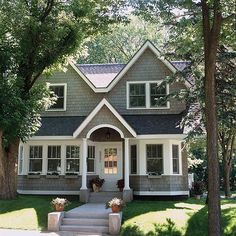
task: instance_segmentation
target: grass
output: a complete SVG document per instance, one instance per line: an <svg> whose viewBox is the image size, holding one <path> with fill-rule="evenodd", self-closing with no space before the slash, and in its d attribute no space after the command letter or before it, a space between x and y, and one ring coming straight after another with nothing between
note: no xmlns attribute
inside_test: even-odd
<svg viewBox="0 0 236 236"><path fill-rule="evenodd" d="M37 230L47 230L47 214L53 210L50 204L51 200L56 197L52 196L33 196L19 195L17 199L13 200L0 200L0 228L18 229ZM72 203L65 209L67 210L71 209L79 205L78 197L72 196L74 197L65 197Z"/></svg>
<svg viewBox="0 0 236 236"><path fill-rule="evenodd" d="M121 236L194 236L207 236L207 208L204 203L204 200L199 200L190 199L183 201L134 201L128 204L126 208L123 211L123 222L121 232ZM224 200L221 202L222 214L222 223L223 235L228 236L236 236L236 226L235 222L236 214L236 200Z"/></svg>

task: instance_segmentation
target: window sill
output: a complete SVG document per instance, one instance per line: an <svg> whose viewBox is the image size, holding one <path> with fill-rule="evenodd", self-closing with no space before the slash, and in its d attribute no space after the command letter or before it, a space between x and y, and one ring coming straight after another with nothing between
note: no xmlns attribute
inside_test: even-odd
<svg viewBox="0 0 236 236"><path fill-rule="evenodd" d="M51 179L58 179L59 177L59 175L46 175L46 178Z"/></svg>
<svg viewBox="0 0 236 236"><path fill-rule="evenodd" d="M40 178L40 174L34 175L29 175L28 173L27 178L30 179L36 179Z"/></svg>

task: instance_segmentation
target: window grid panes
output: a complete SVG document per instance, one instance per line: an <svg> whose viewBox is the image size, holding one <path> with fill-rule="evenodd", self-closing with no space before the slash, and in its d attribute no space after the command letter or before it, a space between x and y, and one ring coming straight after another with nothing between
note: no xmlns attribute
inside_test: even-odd
<svg viewBox="0 0 236 236"><path fill-rule="evenodd" d="M172 145L172 152L173 168L173 173L175 174L179 174L179 146L177 145Z"/></svg>
<svg viewBox="0 0 236 236"><path fill-rule="evenodd" d="M116 148L105 148L104 151L104 173L107 174L116 174L118 173L118 169L116 168L118 168L117 163L118 165L117 150Z"/></svg>
<svg viewBox="0 0 236 236"><path fill-rule="evenodd" d="M64 92L65 86L63 85L52 85L50 86L50 90L52 90L57 97L57 100L55 104L50 107L50 109L64 109L64 96L65 96Z"/></svg>
<svg viewBox="0 0 236 236"><path fill-rule="evenodd" d="M95 146L88 146L88 151L87 166L87 172L95 172L94 164L95 162Z"/></svg>
<svg viewBox="0 0 236 236"><path fill-rule="evenodd" d="M167 90L166 85L159 86L159 84L157 83L150 83L150 106L153 107L167 107L167 101L162 101L161 99L163 99L165 100L165 96L167 95Z"/></svg>
<svg viewBox="0 0 236 236"><path fill-rule="evenodd" d="M147 165L147 173L150 173L163 174L163 145L161 144L147 144L146 147Z"/></svg>
<svg viewBox="0 0 236 236"><path fill-rule="evenodd" d="M137 174L137 145L131 145L131 174Z"/></svg>
<svg viewBox="0 0 236 236"><path fill-rule="evenodd" d="M80 147L78 146L66 146L66 172L79 172L80 164Z"/></svg>
<svg viewBox="0 0 236 236"><path fill-rule="evenodd" d="M61 146L48 146L48 172L61 172Z"/></svg>
<svg viewBox="0 0 236 236"><path fill-rule="evenodd" d="M145 84L143 83L139 84L129 84L129 106L132 107L145 107L146 105L146 93Z"/></svg>
<svg viewBox="0 0 236 236"><path fill-rule="evenodd" d="M29 172L42 172L42 148L44 147L40 146L30 146L29 159Z"/></svg>

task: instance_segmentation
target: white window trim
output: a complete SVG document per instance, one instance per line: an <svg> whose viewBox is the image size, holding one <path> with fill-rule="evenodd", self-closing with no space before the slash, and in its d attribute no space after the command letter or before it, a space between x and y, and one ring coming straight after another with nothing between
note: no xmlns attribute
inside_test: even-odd
<svg viewBox="0 0 236 236"><path fill-rule="evenodd" d="M87 149L89 146L93 146L95 150L93 151L95 151L94 154L95 155L94 158L89 158L88 156L86 161L88 162L88 159L90 159L94 161L94 170L95 171L91 172L92 171L88 172L88 165L87 168L87 174L91 175L96 174L96 145L94 144L88 144L88 145Z"/></svg>
<svg viewBox="0 0 236 236"><path fill-rule="evenodd" d="M181 176L182 174L182 155L181 144L176 142L171 142L171 147L170 145L171 151L171 173L172 175ZM179 158L179 173L174 173L173 170L173 145L174 145L178 146Z"/></svg>
<svg viewBox="0 0 236 236"><path fill-rule="evenodd" d="M64 148L63 146L63 151L65 151L65 155L64 153L65 157L63 158L64 157L60 157L64 160L62 161L66 163L65 164L64 168L61 167L63 171L63 172L66 176L67 173L73 173L80 174L80 167L81 151L81 146L79 145L74 145L66 144ZM79 158L67 158L66 156L66 152L67 146L74 146L79 147ZM79 160L79 171L71 172L66 170L67 166L66 167L67 161L68 160Z"/></svg>
<svg viewBox="0 0 236 236"><path fill-rule="evenodd" d="M167 101L167 106L165 107L151 107L150 102L150 84L153 83L157 83L159 84L163 82L163 80L154 81L127 81L126 84L126 108L130 110L135 110L146 109L157 110L170 109L170 103L171 102ZM129 88L130 84L145 84L145 86L146 106L144 107L130 107L129 100ZM169 93L169 84L167 84L166 86L167 92L167 96Z"/></svg>
<svg viewBox="0 0 236 236"><path fill-rule="evenodd" d="M62 154L63 156L62 149L62 145L60 144L50 144L48 145L47 146L47 167L46 174L56 172L59 174L57 175L62 175L63 172L65 172L65 168L64 167L62 172L62 161L63 163ZM49 155L48 150L49 146L60 146L60 158L49 158L48 155L49 157L48 153ZM49 171L48 168L49 165L48 164L49 160L60 160L61 162L60 166L61 170L59 171Z"/></svg>
<svg viewBox="0 0 236 236"><path fill-rule="evenodd" d="M67 83L48 83L47 85L48 87L53 86L64 86L64 105L63 109L57 109L49 108L45 111L53 112L62 111L66 111L67 103Z"/></svg>
<svg viewBox="0 0 236 236"><path fill-rule="evenodd" d="M27 170L28 168L27 174L32 173L40 173L40 175L42 175L43 169L43 151L44 149L42 144L36 145L32 144L34 145L29 145L28 152L29 150L28 159L28 166ZM34 147L36 146L41 146L42 148L42 158L34 158L30 158L30 147ZM42 161L42 166L41 171L31 171L29 170L30 164L30 160L34 160L33 159L39 160L41 159Z"/></svg>

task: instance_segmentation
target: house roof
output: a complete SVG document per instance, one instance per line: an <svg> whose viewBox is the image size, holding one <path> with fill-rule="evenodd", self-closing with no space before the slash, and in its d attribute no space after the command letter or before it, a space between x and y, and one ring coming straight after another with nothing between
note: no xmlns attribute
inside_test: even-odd
<svg viewBox="0 0 236 236"><path fill-rule="evenodd" d="M88 79L94 87L99 88L104 88L109 86L109 85L126 65L127 64L123 64L119 63L120 64L76 64L76 66ZM173 64L178 71L182 71L188 64L188 62L182 61L172 61L171 63Z"/></svg>
<svg viewBox="0 0 236 236"><path fill-rule="evenodd" d="M154 115L124 115L122 116L129 125L135 130L138 135L157 134L183 134L183 129L177 127L181 120L184 113L178 114ZM82 124L86 117L82 116L71 116L67 117L42 117L42 125L39 131L34 136L73 136L73 134L80 125Z"/></svg>
<svg viewBox="0 0 236 236"><path fill-rule="evenodd" d="M80 65L76 64L69 60L69 64L90 87L94 92L99 93L105 93L110 91L118 82L124 75L134 64L140 57L146 49L150 49L156 56L160 61L162 61L165 66L168 67L171 72L176 73L176 71L183 69L185 62L171 62L164 58L159 50L148 40L147 40L128 62L127 64L105 64L97 65L99 64L93 65Z"/></svg>

